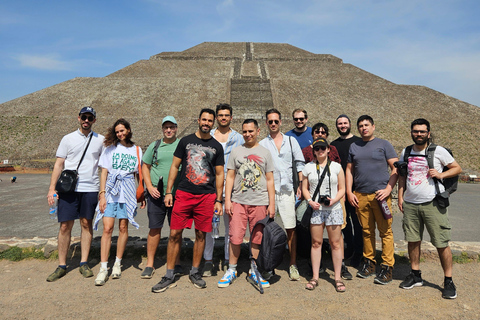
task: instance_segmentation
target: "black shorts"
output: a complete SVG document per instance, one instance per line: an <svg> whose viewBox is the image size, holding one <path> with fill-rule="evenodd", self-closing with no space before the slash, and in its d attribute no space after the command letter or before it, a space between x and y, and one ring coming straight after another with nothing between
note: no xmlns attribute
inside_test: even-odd
<svg viewBox="0 0 480 320"><path fill-rule="evenodd" d="M164 197L161 197L155 200L147 191L147 214L149 221L149 229L155 229L162 228L164 224L165 218L166 216L168 219L170 225L170 223L172 208L173 207L167 208L164 203Z"/></svg>
<svg viewBox="0 0 480 320"><path fill-rule="evenodd" d="M81 218L85 218L89 220L92 220L95 214L95 209L97 205L98 201L98 192L75 192L73 193L60 193L58 196L58 222L63 222L75 220Z"/></svg>

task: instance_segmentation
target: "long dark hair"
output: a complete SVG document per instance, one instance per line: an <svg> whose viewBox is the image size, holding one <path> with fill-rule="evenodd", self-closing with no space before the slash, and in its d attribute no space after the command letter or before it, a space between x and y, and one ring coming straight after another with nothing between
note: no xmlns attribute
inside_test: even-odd
<svg viewBox="0 0 480 320"><path fill-rule="evenodd" d="M126 120L122 118L120 118L115 122L113 126L108 128L105 136L104 143L105 147L107 147L113 145L117 145L120 141L117 137L115 132L115 128L120 124L124 126L129 132L126 137L126 140L127 144L132 144L133 146L134 142L130 139L132 138L132 133L130 123Z"/></svg>

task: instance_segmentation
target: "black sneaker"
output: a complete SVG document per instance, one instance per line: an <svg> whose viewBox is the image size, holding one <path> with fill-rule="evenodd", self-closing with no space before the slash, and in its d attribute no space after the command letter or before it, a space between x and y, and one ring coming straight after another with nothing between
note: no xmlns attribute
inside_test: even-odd
<svg viewBox="0 0 480 320"><path fill-rule="evenodd" d="M366 258L365 258L361 268L357 273L356 276L361 278L365 279L375 274L375 264L370 260Z"/></svg>
<svg viewBox="0 0 480 320"><path fill-rule="evenodd" d="M155 269L152 267L145 267L141 275L141 278L144 279L151 279L155 272Z"/></svg>
<svg viewBox="0 0 480 320"><path fill-rule="evenodd" d="M183 268L181 265L175 265L174 268L174 275L176 276L180 276L184 275Z"/></svg>
<svg viewBox="0 0 480 320"><path fill-rule="evenodd" d="M197 272L197 273L189 275L189 280L193 283L195 287L201 289L206 288L206 282L203 280L201 275L200 272Z"/></svg>
<svg viewBox="0 0 480 320"><path fill-rule="evenodd" d="M455 299L457 296L456 287L453 282L452 280L446 280L444 283L444 289L442 295L443 298L448 299Z"/></svg>
<svg viewBox="0 0 480 320"><path fill-rule="evenodd" d="M203 269L203 277L209 277L213 276L213 263L211 262L206 262Z"/></svg>
<svg viewBox="0 0 480 320"><path fill-rule="evenodd" d="M352 280L353 278L352 274L351 274L346 266L342 262L341 274L341 278L345 280Z"/></svg>
<svg viewBox="0 0 480 320"><path fill-rule="evenodd" d="M393 267L390 267L386 265L382 264L381 267L380 273L375 277L374 282L375 283L384 285L390 283L392 280L392 275Z"/></svg>
<svg viewBox="0 0 480 320"><path fill-rule="evenodd" d="M423 281L420 275L420 277L415 276L412 272L405 278L405 280L404 281L400 283L399 287L408 290L413 288L414 287L418 287L423 286Z"/></svg>
<svg viewBox="0 0 480 320"><path fill-rule="evenodd" d="M168 289L168 288L172 288L176 286L175 279L176 278L171 278L171 279L164 276L159 283L152 287L152 292L157 293L162 292Z"/></svg>

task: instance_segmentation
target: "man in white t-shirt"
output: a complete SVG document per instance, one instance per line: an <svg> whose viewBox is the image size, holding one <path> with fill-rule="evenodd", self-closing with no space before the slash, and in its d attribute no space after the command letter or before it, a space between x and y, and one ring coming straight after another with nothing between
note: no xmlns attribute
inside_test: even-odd
<svg viewBox="0 0 480 320"><path fill-rule="evenodd" d="M92 227L92 222L98 200L99 183L98 170L98 162L103 149L104 137L92 131L92 126L96 121L96 113L92 107L83 107L80 111L78 118L80 126L78 130L63 137L57 150L56 159L51 178L50 186L47 197L49 205L54 204L54 194L58 195L58 220L60 227L58 238L58 245L59 267L47 278L48 282L56 281L66 274L66 265L67 253L70 246L71 232L76 219L80 219L81 231L81 257L79 271L85 278L90 277L94 275L87 263L93 234ZM74 193L57 193L55 189L57 180L64 169L77 170L78 174L78 181ZM86 148L85 157L81 159Z"/></svg>
<svg viewBox="0 0 480 320"><path fill-rule="evenodd" d="M448 243L451 238L451 226L449 222L447 208L440 207L436 199L437 193L436 182L440 193L446 191L440 180L460 174L461 168L448 151L444 147L436 146L434 153L433 168L429 168L427 159L430 142L430 123L424 119L415 119L411 125L411 136L414 142L407 160L407 172L400 170L398 201L400 210L404 213L403 224L405 239L408 243L408 251L411 263L411 272L401 284L400 288L409 289L423 285L420 269L421 242L423 237L423 231L426 226L430 235L432 244L437 248L445 278L444 283L443 298L452 299L456 298L456 288L452 280L452 254ZM406 148L402 152L400 159L405 159ZM448 167L448 171L444 171L444 167Z"/></svg>

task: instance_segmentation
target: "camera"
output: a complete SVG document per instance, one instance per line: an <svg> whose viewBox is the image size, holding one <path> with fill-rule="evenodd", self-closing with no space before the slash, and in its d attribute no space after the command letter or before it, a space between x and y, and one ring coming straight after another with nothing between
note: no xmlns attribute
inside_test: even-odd
<svg viewBox="0 0 480 320"><path fill-rule="evenodd" d="M394 165L397 169L399 175L404 177L407 176L407 163L403 161L396 161L394 164Z"/></svg>
<svg viewBox="0 0 480 320"><path fill-rule="evenodd" d="M320 195L319 198L319 203L328 206L330 205L330 200L328 198L331 196L329 195Z"/></svg>

